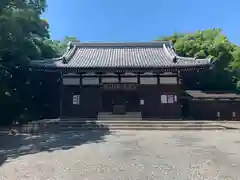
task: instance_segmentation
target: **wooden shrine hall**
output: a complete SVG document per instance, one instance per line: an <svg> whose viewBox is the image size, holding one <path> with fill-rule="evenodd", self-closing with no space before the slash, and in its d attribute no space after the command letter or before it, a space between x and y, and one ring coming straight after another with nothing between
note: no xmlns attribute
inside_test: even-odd
<svg viewBox="0 0 240 180"><path fill-rule="evenodd" d="M120 114L124 114L130 112L140 112L143 118L178 118L182 117L182 110L181 95L184 90L181 85L182 77L182 73L195 73L207 70L213 65L210 59L200 59L185 57L181 57L176 54L171 43L167 41L160 42L138 43L95 43L71 42L67 51L62 57L58 58L32 62L32 66L38 70L50 72L55 72L57 71L61 73L61 100L60 104L61 110L61 118L97 118L99 113L104 112Z"/></svg>

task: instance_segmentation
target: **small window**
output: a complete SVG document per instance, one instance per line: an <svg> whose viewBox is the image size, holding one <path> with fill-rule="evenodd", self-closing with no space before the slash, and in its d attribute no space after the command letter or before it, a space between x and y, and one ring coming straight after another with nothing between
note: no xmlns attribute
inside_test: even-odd
<svg viewBox="0 0 240 180"><path fill-rule="evenodd" d="M175 95L174 98L175 102L179 101L177 99L177 95Z"/></svg>
<svg viewBox="0 0 240 180"><path fill-rule="evenodd" d="M161 95L161 102L162 104L166 104L167 102L167 95Z"/></svg>
<svg viewBox="0 0 240 180"><path fill-rule="evenodd" d="M236 112L232 112L232 117L235 118L236 116Z"/></svg>
<svg viewBox="0 0 240 180"><path fill-rule="evenodd" d="M140 105L144 105L144 100L142 98L140 101Z"/></svg>
<svg viewBox="0 0 240 180"><path fill-rule="evenodd" d="M164 104L171 104L177 102L177 96L175 95L161 95L161 103Z"/></svg>
<svg viewBox="0 0 240 180"><path fill-rule="evenodd" d="M174 95L167 95L167 103L174 103Z"/></svg>
<svg viewBox="0 0 240 180"><path fill-rule="evenodd" d="M79 105L80 103L80 95L73 95L73 104L75 105Z"/></svg>

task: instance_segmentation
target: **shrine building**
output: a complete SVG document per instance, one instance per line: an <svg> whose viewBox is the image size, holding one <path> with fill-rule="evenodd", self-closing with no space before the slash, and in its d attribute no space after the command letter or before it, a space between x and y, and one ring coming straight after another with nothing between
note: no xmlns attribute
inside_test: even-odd
<svg viewBox="0 0 240 180"><path fill-rule="evenodd" d="M159 42L115 43L95 43L71 42L67 51L62 57L58 58L32 62L32 66L36 69L40 69L49 72L60 72L61 76L61 87L60 118L97 118L98 114L105 112L115 114L123 114L131 112L140 112L143 119L152 118L180 118L182 115L182 109L181 96L184 90L181 85L183 78L182 74L189 74L201 72L209 69L212 65L211 59L200 59L178 56L174 50L172 43L167 41L157 41Z"/></svg>

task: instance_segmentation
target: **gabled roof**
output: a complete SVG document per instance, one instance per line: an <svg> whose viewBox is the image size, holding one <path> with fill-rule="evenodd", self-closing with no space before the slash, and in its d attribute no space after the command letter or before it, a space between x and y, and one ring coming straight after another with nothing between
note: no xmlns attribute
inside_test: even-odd
<svg viewBox="0 0 240 180"><path fill-rule="evenodd" d="M216 92L218 91L212 92L207 91L193 90L186 90L186 93L193 98L206 99L212 99L210 98L217 99L240 99L240 94L235 92Z"/></svg>
<svg viewBox="0 0 240 180"><path fill-rule="evenodd" d="M156 68L186 68L203 67L211 64L210 59L201 59L182 57L178 56L175 52L172 45L169 41L160 41L154 42L126 43L122 42L118 43L93 43L75 42L71 42L67 51L62 57L53 59L49 59L40 61L32 61L31 64L33 66L37 66L42 68L73 69L92 69L113 68L117 69L132 68L143 68L147 69Z"/></svg>

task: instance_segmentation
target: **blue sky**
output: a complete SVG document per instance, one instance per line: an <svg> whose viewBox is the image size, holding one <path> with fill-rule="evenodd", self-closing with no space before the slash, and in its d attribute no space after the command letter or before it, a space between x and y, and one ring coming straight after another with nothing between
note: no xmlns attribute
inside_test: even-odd
<svg viewBox="0 0 240 180"><path fill-rule="evenodd" d="M48 7L44 17L49 21L51 35L53 39L61 39L65 36L75 36L81 41L89 42L90 41L126 42L133 41L151 41L159 36L169 35L175 32L192 32L199 29L216 28L223 28L223 33L227 35L231 41L240 44L240 0L231 0L227 1L223 0L142 0L56 0L48 0Z"/></svg>

